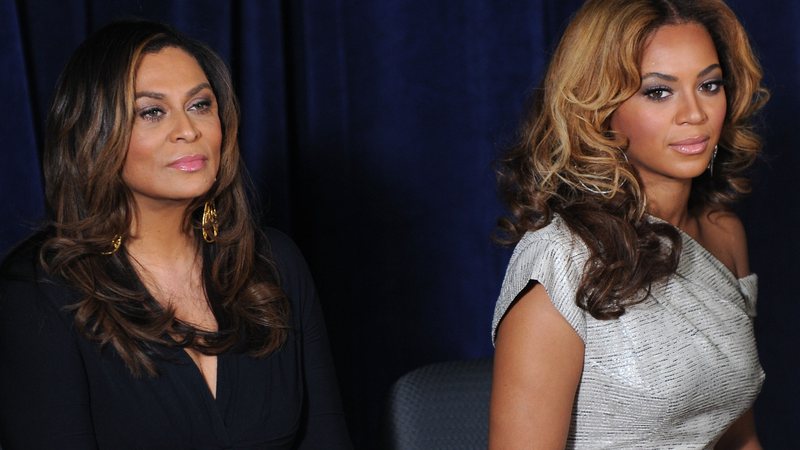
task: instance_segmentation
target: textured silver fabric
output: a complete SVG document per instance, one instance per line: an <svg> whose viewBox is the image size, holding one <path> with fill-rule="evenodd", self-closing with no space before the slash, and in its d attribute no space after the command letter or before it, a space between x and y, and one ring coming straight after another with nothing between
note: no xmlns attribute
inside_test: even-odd
<svg viewBox="0 0 800 450"><path fill-rule="evenodd" d="M755 274L739 279L724 265L689 236L683 233L683 248L677 273L665 281L653 286L651 297L629 309L617 320L597 320L575 305L575 295L588 254L584 243L571 232L560 217L556 216L548 226L525 235L513 252L496 307L492 328L493 339L499 322L514 299L531 279L541 283L557 308L585 343L584 367L573 411L568 448L581 449L669 448L694 449L711 448L730 424L750 407L761 389L764 374L758 360L752 325L756 302L757 278Z"/></svg>

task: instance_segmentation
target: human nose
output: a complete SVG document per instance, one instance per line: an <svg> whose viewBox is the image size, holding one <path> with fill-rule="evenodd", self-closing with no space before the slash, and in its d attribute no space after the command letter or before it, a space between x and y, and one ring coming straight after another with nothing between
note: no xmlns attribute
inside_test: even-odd
<svg viewBox="0 0 800 450"><path fill-rule="evenodd" d="M679 124L690 123L688 124L700 123L704 122L708 117L703 107L702 102L695 94L690 94L683 96L683 100L680 105L680 110L678 111L677 120Z"/></svg>
<svg viewBox="0 0 800 450"><path fill-rule="evenodd" d="M185 111L174 115L174 122L171 136L171 140L174 142L182 141L192 142L200 136L200 132L190 116Z"/></svg>

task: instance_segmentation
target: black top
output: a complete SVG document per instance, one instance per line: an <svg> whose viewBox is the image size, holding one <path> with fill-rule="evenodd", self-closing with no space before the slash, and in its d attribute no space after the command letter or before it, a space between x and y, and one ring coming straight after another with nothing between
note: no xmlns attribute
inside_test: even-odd
<svg viewBox="0 0 800 450"><path fill-rule="evenodd" d="M212 395L200 371L183 349L163 349L165 359L155 359L159 376L134 378L110 344L102 349L76 332L73 314L63 308L79 300L80 293L44 273L37 262L39 246L32 239L7 258L0 273L0 443L3 449L269 449L335 449L350 448L323 318L313 282L305 262L294 243L282 233L269 229L267 233L284 292L290 300L292 329L283 347L263 359L232 352L218 356L217 398Z"/></svg>

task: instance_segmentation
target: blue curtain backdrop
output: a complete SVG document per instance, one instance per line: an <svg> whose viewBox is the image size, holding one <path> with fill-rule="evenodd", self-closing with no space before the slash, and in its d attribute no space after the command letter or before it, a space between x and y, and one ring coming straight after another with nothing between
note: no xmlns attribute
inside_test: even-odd
<svg viewBox="0 0 800 450"><path fill-rule="evenodd" d="M139 17L167 22L214 47L231 66L242 105L241 147L264 206L264 221L293 235L311 264L322 297L353 439L359 448L375 448L384 399L391 383L404 372L430 362L488 356L492 353L489 336L490 318L509 252L491 244L490 235L501 208L496 198L491 164L514 131L528 92L538 82L550 52L566 21L580 0L478 1L431 2L427 0L383 1L331 0L238 1L86 0L19 1L0 0L0 95L6 112L0 123L4 159L0 171L3 219L0 223L0 256L38 224L43 215L41 179L38 160L43 122L56 77L74 48L92 31L116 18ZM795 189L800 160L793 138L798 126L800 55L800 1L774 0L769 5L751 0L729 1L744 22L761 57L773 98L764 116L767 152L755 172L755 193L740 208L749 233L752 268L760 275L759 317L756 322L761 358L768 378L756 407L760 435L766 448L791 448L800 419L800 366L795 349L800 341L796 320L800 310L789 281L800 274L799 206Z"/></svg>

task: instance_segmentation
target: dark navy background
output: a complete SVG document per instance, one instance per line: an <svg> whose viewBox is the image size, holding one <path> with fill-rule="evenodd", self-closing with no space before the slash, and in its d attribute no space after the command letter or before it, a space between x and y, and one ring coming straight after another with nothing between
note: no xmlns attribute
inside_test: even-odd
<svg viewBox="0 0 800 450"><path fill-rule="evenodd" d="M3 161L0 165L0 256L38 225L43 212L38 155L41 129L56 78L71 52L89 33L115 18L139 17L164 21L212 45L231 65L242 106L241 146L265 209L264 221L293 235L308 258L321 293L353 439L359 448L374 448L388 386L403 373L429 362L491 356L490 319L509 252L493 245L489 239L501 207L497 201L491 164L514 131L528 92L536 85L564 23L581 2L557 0L432 2L427 0L383 1L329 0L238 1L192 0L60 0L26 1L0 0L0 99L5 110L0 125ZM795 348L800 341L796 320L800 311L790 281L800 276L798 176L800 152L795 151L800 99L800 1L730 0L730 4L742 19L762 60L773 97L764 115L765 156L755 169L755 193L740 207L750 238L751 266L760 276L759 316L756 322L760 353L768 377L756 409L760 436L766 448L791 448L800 419L800 365Z"/></svg>

